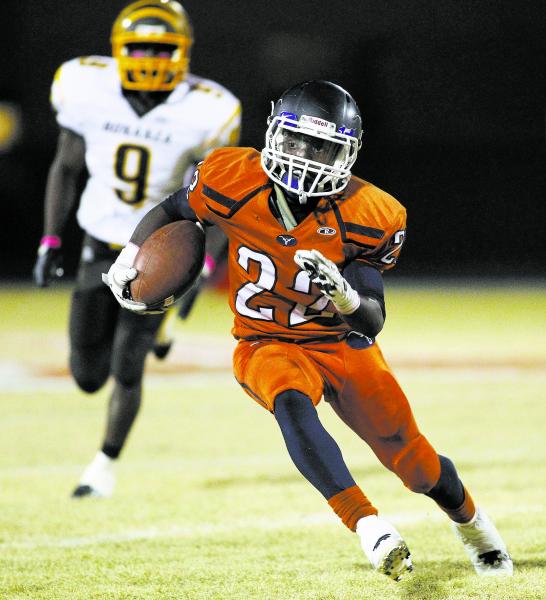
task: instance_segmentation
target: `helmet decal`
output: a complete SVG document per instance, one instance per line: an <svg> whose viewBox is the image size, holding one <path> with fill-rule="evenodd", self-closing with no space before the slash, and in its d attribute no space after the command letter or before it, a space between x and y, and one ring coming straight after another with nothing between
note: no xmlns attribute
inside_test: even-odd
<svg viewBox="0 0 546 600"><path fill-rule="evenodd" d="M335 123L329 121L318 117L313 116L303 115L300 119L300 123L304 124L308 124L321 130L329 132L335 132L336 128Z"/></svg>
<svg viewBox="0 0 546 600"><path fill-rule="evenodd" d="M350 136L355 137L356 133L356 130L353 128L347 128L344 126L340 126L337 131L340 133L343 133Z"/></svg>
<svg viewBox="0 0 546 600"><path fill-rule="evenodd" d="M298 118L296 114L288 111L282 111L279 116L289 120L292 121L298 121ZM287 121L286 125L292 127L296 126L295 125Z"/></svg>

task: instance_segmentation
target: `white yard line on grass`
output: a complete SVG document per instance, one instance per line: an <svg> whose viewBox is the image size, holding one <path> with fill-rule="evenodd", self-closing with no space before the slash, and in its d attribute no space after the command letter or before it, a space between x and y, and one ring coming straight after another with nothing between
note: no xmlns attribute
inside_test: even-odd
<svg viewBox="0 0 546 600"><path fill-rule="evenodd" d="M204 523L196 525L178 526L174 525L165 529L153 528L142 530L131 530L115 533L104 533L87 536L73 537L37 537L0 543L0 550L17 549L33 549L53 547L64 548L117 543L166 538L187 538L236 533L240 531L255 529L266 531L299 527L319 527L327 525L339 525L339 518L332 513L315 513L305 515L293 515L282 519L264 518L245 519L226 524L216 524ZM433 517L425 513L403 513L386 517L395 523L416 523L426 520L440 520L445 518L440 514Z"/></svg>
<svg viewBox="0 0 546 600"><path fill-rule="evenodd" d="M194 457L186 459L181 457L170 459L137 460L124 463L122 468L125 473L140 471L171 471L190 467L196 471L200 468L217 468L249 466L262 466L287 465L285 456L275 455L254 454L252 455L238 455L219 457ZM85 465L81 464L51 464L49 465L34 465L6 467L0 468L0 477L21 477L53 474L58 473L79 473Z"/></svg>
<svg viewBox="0 0 546 600"><path fill-rule="evenodd" d="M332 513L321 512L303 515L295 514L280 519L268 518L251 518L239 520L226 524L218 524L206 523L182 526L175 525L162 529L153 527L143 530L130 530L114 533L101 533L87 536L71 537L58 537L40 536L0 543L0 550L54 548L69 548L96 545L121 543L155 539L207 537L222 534L230 534L254 529L264 531L310 527L339 526L339 518ZM412 512L382 515L394 524L408 526L425 522L446 522L446 517L439 511L430 512ZM543 509L542 505L525 505L502 512L496 512L496 518L508 518L517 513L542 513Z"/></svg>

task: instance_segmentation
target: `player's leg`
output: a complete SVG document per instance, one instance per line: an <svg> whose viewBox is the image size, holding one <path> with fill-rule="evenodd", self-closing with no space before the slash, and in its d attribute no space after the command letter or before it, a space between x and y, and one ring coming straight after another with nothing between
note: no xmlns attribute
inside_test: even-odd
<svg viewBox="0 0 546 600"><path fill-rule="evenodd" d="M329 501L337 495L353 489L361 501L348 504L340 500L333 508L348 527L354 530L358 517L378 513L356 485L344 461L338 445L321 424L315 406L320 401L323 391L323 381L317 367L306 355L302 348L294 344L275 342L239 342L234 357L236 378L249 395L274 414L293 462L306 479Z"/></svg>
<svg viewBox="0 0 546 600"><path fill-rule="evenodd" d="M480 575L513 575L513 565L505 544L496 528L482 507L474 505L472 498L462 483L452 462L449 458L439 455L441 470L438 482L426 495L435 500L451 519L451 523L455 533L462 542L476 571Z"/></svg>
<svg viewBox="0 0 546 600"><path fill-rule="evenodd" d="M76 283L71 299L69 326L70 357L69 359L71 372L76 383L85 392L92 393L100 389L108 378L110 371L110 361L116 320L120 309L106 286L101 283L101 272L108 264L104 261L82 261L79 268Z"/></svg>
<svg viewBox="0 0 546 600"><path fill-rule="evenodd" d="M377 345L368 347L355 340L347 342L345 362L348 367L347 382L342 395L332 405L340 417L363 439L367 442L383 464L399 476L406 486L413 491L425 494L433 499L449 516L468 550L470 546L474 547L472 562L479 574L498 574L511 572L511 563L504 544L497 531L481 509L476 510L471 496L463 485L451 460L438 454L419 430L406 397L385 361Z"/></svg>
<svg viewBox="0 0 546 600"><path fill-rule="evenodd" d="M107 425L103 442L103 451L112 458L117 458L120 454L140 408L142 383L146 356L153 344L154 338L162 319L162 315L139 315L123 310L119 316L114 342L111 373L114 379L114 387L109 405Z"/></svg>
<svg viewBox="0 0 546 600"><path fill-rule="evenodd" d="M173 343L173 336L172 332L178 311L178 305L173 305L168 309L164 315L160 326L157 332L152 349L154 354L157 359L162 360L166 358L170 351Z"/></svg>
<svg viewBox="0 0 546 600"><path fill-rule="evenodd" d="M114 387L109 401L106 427L102 447L102 452L113 460L118 458L123 448L140 409L142 390L142 381L144 372L146 356L152 346L158 329L161 323L162 315L137 315L127 311L121 311L114 341L111 373L114 380Z"/></svg>
<svg viewBox="0 0 546 600"><path fill-rule="evenodd" d="M355 482L346 465L339 447L335 441L323 426L311 399L300 391L290 389L277 395L274 402L274 415L280 427L288 451L295 465L302 474L326 499L331 507L349 529L357 532L362 542L363 550L373 566L382 573L396 580L400 579L405 570L412 569L409 550L400 535L392 525L385 520L377 516L377 510Z"/></svg>
<svg viewBox="0 0 546 600"><path fill-rule="evenodd" d="M380 560L372 560L372 564L382 572L397 580L402 572L411 565L407 548L392 526L376 516L377 510L355 482L346 465L338 445L320 422L315 406L320 401L323 391L323 380L317 367L302 348L293 344L270 342L240 342L234 356L235 375L239 382L250 396L274 414L284 439L288 451L295 465L302 474L325 498L330 506L348 528L355 531L366 526L369 537L374 536L373 543L386 552L376 553L373 558L381 554ZM264 377L264 365L267 365L267 376ZM396 539L396 544L389 543Z"/></svg>
<svg viewBox="0 0 546 600"><path fill-rule="evenodd" d="M79 268L75 288L72 295L70 314L70 368L75 381L82 390L89 393L99 390L109 377L113 340L118 314L121 309L107 288L101 283L101 275L115 257L114 253L101 244L87 237L83 246L82 257ZM84 471L72 495L76 497L92 495L108 495L113 485L109 467L109 458L99 452Z"/></svg>
<svg viewBox="0 0 546 600"><path fill-rule="evenodd" d="M315 407L309 396L295 389L289 389L277 395L274 399L274 416L280 428L288 451L295 465L304 477L328 500L347 489L357 486L344 461L340 449L335 441L322 425ZM364 503L363 514L373 514L377 512L366 498ZM346 523L352 518L348 515L343 518ZM350 528L355 529L352 523Z"/></svg>
<svg viewBox="0 0 546 600"><path fill-rule="evenodd" d="M120 310L116 327L112 352L111 371L114 381L113 389L108 402L105 431L100 450L85 471L73 495L78 497L85 496L96 496L107 497L112 495L115 485L115 466L139 412L141 404L142 384L146 356L151 348L163 315L137 315L128 311Z"/></svg>

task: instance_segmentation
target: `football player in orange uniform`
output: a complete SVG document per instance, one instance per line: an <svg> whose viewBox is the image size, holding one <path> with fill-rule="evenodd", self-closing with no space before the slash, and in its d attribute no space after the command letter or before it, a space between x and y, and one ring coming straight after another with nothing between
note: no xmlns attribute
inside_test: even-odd
<svg viewBox="0 0 546 600"><path fill-rule="evenodd" d="M298 84L285 91L272 109L263 152L248 148L217 149L198 166L190 186L172 195L145 216L108 274L108 284L122 306L137 312L146 312L146 305L129 299L127 283L137 275L132 263L139 246L157 228L179 218L221 227L229 239L230 306L234 314L233 334L238 341L233 360L235 377L247 394L275 416L289 453L299 471L322 494L345 525L359 535L363 551L375 569L396 580L412 568L409 549L397 530L384 519L354 480L335 441L322 426L315 408L323 396L343 421L369 445L385 467L394 472L410 490L428 495L448 514L478 573L486 575L512 574L512 563L500 534L463 485L451 460L438 454L418 428L407 399L375 341L386 319L381 273L395 265L405 236L406 210L394 197L350 173L361 145L362 127L360 111L351 95L334 83L316 80Z"/></svg>

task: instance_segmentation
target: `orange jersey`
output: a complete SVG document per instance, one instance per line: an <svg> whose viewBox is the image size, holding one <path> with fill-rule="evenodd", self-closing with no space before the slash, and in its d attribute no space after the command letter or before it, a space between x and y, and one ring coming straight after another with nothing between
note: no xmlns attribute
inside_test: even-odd
<svg viewBox="0 0 546 600"><path fill-rule="evenodd" d="M394 266L404 238L406 211L396 199L368 182L353 176L341 195L321 199L315 210L288 232L271 211L269 200L274 186L261 167L259 151L249 148L222 148L213 151L198 167L188 191L189 203L201 222L219 225L229 240L228 268L230 287L230 306L235 316L232 334L239 339L262 337L303 340L330 335L343 335L351 329L336 312L334 307L293 260L296 249L315 249L334 262L341 271L352 260L362 261L382 271Z"/></svg>

